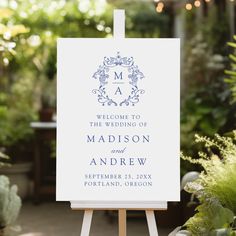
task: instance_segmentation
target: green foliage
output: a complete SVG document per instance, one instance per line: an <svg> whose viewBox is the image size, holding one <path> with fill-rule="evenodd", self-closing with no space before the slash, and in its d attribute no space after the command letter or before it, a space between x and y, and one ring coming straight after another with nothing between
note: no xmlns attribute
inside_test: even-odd
<svg viewBox="0 0 236 236"><path fill-rule="evenodd" d="M233 129L236 122L228 122L232 108L229 104L230 93L223 79L224 73L224 57L218 54L213 54L211 49L206 42L202 34L199 33L185 45L184 65L182 70L184 81L184 86L182 90L181 125L181 149L193 155L197 152L198 146L194 146L191 141L194 137L194 133L198 133L204 135L212 135L218 132L222 132ZM182 164L183 167L189 168L186 164Z"/></svg>
<svg viewBox="0 0 236 236"><path fill-rule="evenodd" d="M0 228L5 227L15 222L15 221L18 216L19 212L21 208L21 200L19 196L17 194L17 186L14 186L16 185L10 187L10 183L8 177L4 176L0 176Z"/></svg>
<svg viewBox="0 0 236 236"><path fill-rule="evenodd" d="M0 46L2 46L0 53L0 60L3 60L0 63L0 71L1 75L0 84L0 147L7 147L14 144L19 141L22 140L30 135L31 131L29 126L29 122L34 118L34 114L32 111L32 101L31 97L33 96L31 88L33 87L32 82L34 82L29 79L26 74L22 75L16 73L12 75L12 71L8 70L8 64L11 59L17 54L15 49L18 41L21 34L26 33L29 31L24 25L20 24L7 24L11 19L13 12L9 9L0 9L0 13L2 13L0 20ZM2 157L6 157L6 156L2 154Z"/></svg>
<svg viewBox="0 0 236 236"><path fill-rule="evenodd" d="M221 7L211 4L208 14L203 17L199 17L198 12L199 14L199 9L194 8L190 11L185 11L185 25L184 23L186 40L191 40L196 34L200 32L204 35L205 43L210 46L214 54L226 54L227 52L226 43L229 38L229 29L228 16L226 12L222 11Z"/></svg>
<svg viewBox="0 0 236 236"><path fill-rule="evenodd" d="M51 152L50 157L52 158L56 158L56 141L54 140L50 142L52 143L50 145L51 149Z"/></svg>
<svg viewBox="0 0 236 236"><path fill-rule="evenodd" d="M29 148L26 144L32 136L32 130L29 123L37 118L37 112L40 108L40 104L55 107L56 87L55 88L56 67L56 42L58 37L105 37L109 35L111 31L111 18L107 10L109 6L103 0L95 1L74 0L68 1L57 1L38 0L34 1L10 1L5 3L0 2L0 106L0 147L4 146L8 149L14 147L25 149ZM1 9L2 4L4 5Z"/></svg>
<svg viewBox="0 0 236 236"><path fill-rule="evenodd" d="M200 206L196 208L197 213L191 218L185 224L190 232L194 235L211 235L216 229L223 228L229 229L227 235L231 235L232 228L231 228L236 212L236 188L235 190L236 182L236 147L235 143L236 139L236 132L233 132L233 137L223 137L216 134L214 140L207 137L203 137L196 135L196 143L203 143L206 150L205 152L199 152L199 159L194 159L190 157L181 155L182 159L195 164L200 164L204 170L196 181L187 184L185 190L195 195L200 200Z"/></svg>
<svg viewBox="0 0 236 236"><path fill-rule="evenodd" d="M185 11L185 10L186 9L182 10L182 14L184 14L185 20L184 25L184 30L186 35L186 39L189 40L194 37L194 36L198 31L199 30L196 24L196 13L197 9L194 8L190 11ZM184 10L184 13L183 12Z"/></svg>
<svg viewBox="0 0 236 236"><path fill-rule="evenodd" d="M197 212L194 217L190 218L185 225L186 225L189 231L195 236L205 236L214 235L214 229L229 228L234 218L233 212L224 207L220 204L218 200L212 199L208 200L210 201L206 201L196 208ZM228 232L232 231L229 229ZM231 234L226 234L229 235Z"/></svg>
<svg viewBox="0 0 236 236"><path fill-rule="evenodd" d="M34 94L32 93L34 86L34 80L30 78L26 77L19 77L16 82L11 85L7 93L0 91L0 121L1 119L0 126L0 146L8 147L18 143L31 137L32 131L28 124L32 121L36 119L36 110L33 109L33 98Z"/></svg>
<svg viewBox="0 0 236 236"><path fill-rule="evenodd" d="M101 1L88 1L82 0L78 2L77 0L65 1L53 1L41 0L39 1L34 1L33 5L30 1L23 1L19 2L17 8L13 17L12 16L12 21L16 22L20 22L30 29L30 31L27 35L26 40L20 41L20 47L18 50L15 60L18 65L22 65L26 62L28 62L27 67L40 73L40 77L44 76L51 79L55 76L56 68L56 41L58 37L106 37L111 31L110 24L111 26L111 20L108 9L109 6Z"/></svg>
<svg viewBox="0 0 236 236"><path fill-rule="evenodd" d="M226 55L227 54L227 50L226 43L229 39L229 24L228 17L229 17L225 11L224 11L219 7L213 5L208 13L208 17L205 18L200 26L199 26L206 38L206 40L207 44L211 46L213 51L213 53L218 53Z"/></svg>
<svg viewBox="0 0 236 236"><path fill-rule="evenodd" d="M29 125L30 121L37 119L37 111L42 107L48 106L55 107L56 87L55 89L56 66L56 43L58 37L110 37L112 29L113 2L108 3L102 0L90 1L84 0L58 1L37 0L33 1L10 1L5 3L0 2L0 32L1 42L13 47L1 54L0 63L0 146L10 147L16 145L23 147L22 143L30 139L32 132ZM165 26L168 20L166 15L156 14L153 3L137 3L135 7L132 5L127 14L127 23L130 35L135 37L164 35L166 31Z"/></svg>
<svg viewBox="0 0 236 236"><path fill-rule="evenodd" d="M159 37L171 37L171 29L170 25L171 21L168 12L165 11L158 15L155 9L155 3L148 1L141 1L137 0L129 1L120 1L108 0L111 6L117 9L125 9L126 15L126 37L136 38L140 38L140 37L144 38L148 37L152 38Z"/></svg>
<svg viewBox="0 0 236 236"><path fill-rule="evenodd" d="M229 57L231 64L231 70L225 70L226 75L228 75L228 78L224 80L229 84L232 94L232 98L233 96L232 102L236 102L236 43L231 42L227 44L234 49L232 50L234 50L233 54L230 54ZM234 36L234 40L236 41L236 36Z"/></svg>
<svg viewBox="0 0 236 236"><path fill-rule="evenodd" d="M9 9L5 8L0 9L0 59L3 64L7 66L9 63L9 59L13 57L16 53L15 49L16 45L16 37L21 34L26 33L29 31L24 25L20 24L15 25L9 24L6 23L6 19L8 19L13 16L13 11Z"/></svg>
<svg viewBox="0 0 236 236"><path fill-rule="evenodd" d="M190 155L195 155L201 146L193 145L194 133L211 136L216 133L225 133L236 128L236 107L230 104L230 94L229 87L224 80L225 75L224 70L227 65L226 55L228 54L226 44L229 38L229 32L228 17L219 4L212 4L207 14L200 18L197 14L198 10L194 9L190 11L185 11L185 41L183 49L182 79L181 128L181 149ZM181 167L182 174L193 169L192 165L188 163L182 162Z"/></svg>

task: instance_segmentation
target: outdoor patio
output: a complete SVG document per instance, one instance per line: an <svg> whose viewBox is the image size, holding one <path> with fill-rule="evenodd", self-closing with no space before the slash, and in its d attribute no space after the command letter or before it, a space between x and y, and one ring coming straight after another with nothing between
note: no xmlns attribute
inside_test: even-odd
<svg viewBox="0 0 236 236"><path fill-rule="evenodd" d="M24 204L18 220L14 229L18 231L14 234L21 236L63 236L67 235L72 236L78 236L80 233L82 223L83 213L82 211L72 211L67 203L43 203L39 205L34 205L29 202ZM94 215L92 225L91 232L91 236L109 236L118 235L117 218L118 217L114 217L113 220L106 215L104 211L96 211ZM142 236L149 235L146 220L144 217L134 218L128 218L127 227L127 236ZM171 231L171 229L160 228L159 230L160 236L167 236Z"/></svg>

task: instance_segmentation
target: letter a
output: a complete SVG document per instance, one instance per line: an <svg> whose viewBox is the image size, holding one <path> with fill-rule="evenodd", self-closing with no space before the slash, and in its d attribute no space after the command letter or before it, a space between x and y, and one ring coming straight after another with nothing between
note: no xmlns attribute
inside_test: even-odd
<svg viewBox="0 0 236 236"><path fill-rule="evenodd" d="M90 163L90 165L97 165L97 164L94 158L93 158Z"/></svg>
<svg viewBox="0 0 236 236"><path fill-rule="evenodd" d="M115 93L116 96L118 92L121 96L122 94L120 87L118 87Z"/></svg>

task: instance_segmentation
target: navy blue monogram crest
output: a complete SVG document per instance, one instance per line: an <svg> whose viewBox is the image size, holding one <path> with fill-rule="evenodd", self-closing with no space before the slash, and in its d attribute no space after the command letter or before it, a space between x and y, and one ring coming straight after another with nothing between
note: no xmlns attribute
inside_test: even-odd
<svg viewBox="0 0 236 236"><path fill-rule="evenodd" d="M98 70L93 74L93 78L99 81L99 85L98 89L93 89L92 92L97 95L98 102L105 107L105 105L112 106L110 105L118 106L129 105L133 106L139 102L140 96L142 93L143 95L145 91L143 89L139 89L138 85L138 81L144 78L144 75L134 63L133 57L122 57L118 51L116 57L104 57L103 64L99 66Z"/></svg>

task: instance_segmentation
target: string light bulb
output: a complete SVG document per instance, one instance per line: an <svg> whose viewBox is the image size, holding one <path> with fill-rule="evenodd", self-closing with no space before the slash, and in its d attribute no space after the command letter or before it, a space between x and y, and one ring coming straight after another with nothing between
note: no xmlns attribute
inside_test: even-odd
<svg viewBox="0 0 236 236"><path fill-rule="evenodd" d="M156 7L156 11L159 13L161 13L162 12L164 7L164 3L162 2L158 2L158 3Z"/></svg>
<svg viewBox="0 0 236 236"><path fill-rule="evenodd" d="M189 11L192 10L192 4L191 3L187 3L185 7L187 11L188 9Z"/></svg>
<svg viewBox="0 0 236 236"><path fill-rule="evenodd" d="M164 8L164 3L163 2L159 2L157 5L157 7Z"/></svg>
<svg viewBox="0 0 236 236"><path fill-rule="evenodd" d="M200 0L195 0L194 5L196 7L200 7L201 5L201 4Z"/></svg>
<svg viewBox="0 0 236 236"><path fill-rule="evenodd" d="M160 13L164 10L162 8L158 7L156 7L156 11L159 13Z"/></svg>
<svg viewBox="0 0 236 236"><path fill-rule="evenodd" d="M193 1L188 0L188 1L185 5L186 10L191 11L195 5L196 8L199 8L201 5L202 4L201 1L206 1L204 2L209 3L212 1L210 0L193 0L195 1L191 0ZM159 13L161 13L163 10L165 5L164 4L163 0L152 0L156 3L157 3L156 7L156 11ZM231 2L235 2L236 0L228 0Z"/></svg>

